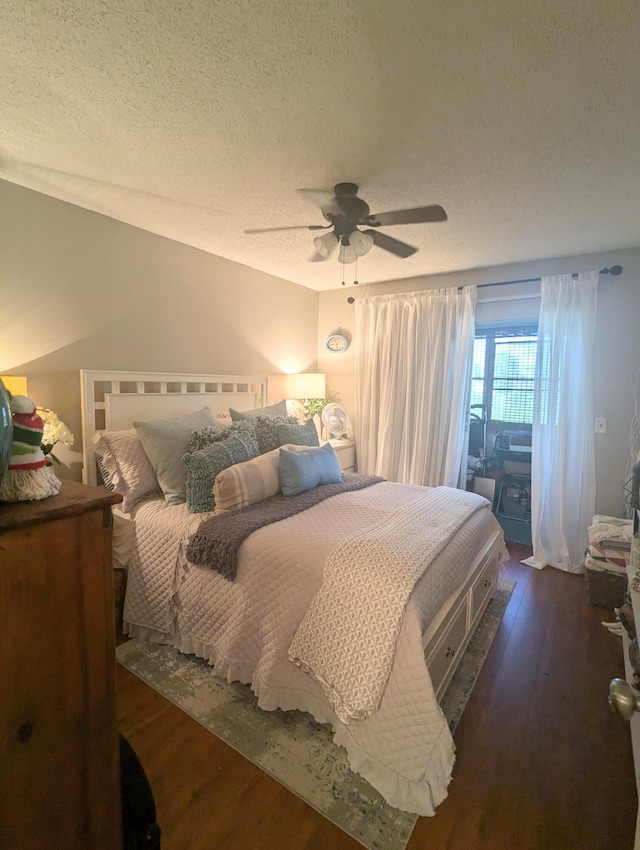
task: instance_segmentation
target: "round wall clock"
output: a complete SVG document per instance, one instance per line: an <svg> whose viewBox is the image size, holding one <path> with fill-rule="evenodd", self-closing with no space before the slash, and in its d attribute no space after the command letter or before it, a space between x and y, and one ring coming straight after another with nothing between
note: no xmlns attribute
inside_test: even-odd
<svg viewBox="0 0 640 850"><path fill-rule="evenodd" d="M344 353L348 348L351 342L344 335L337 333L333 333L328 336L325 345L327 350L333 353Z"/></svg>

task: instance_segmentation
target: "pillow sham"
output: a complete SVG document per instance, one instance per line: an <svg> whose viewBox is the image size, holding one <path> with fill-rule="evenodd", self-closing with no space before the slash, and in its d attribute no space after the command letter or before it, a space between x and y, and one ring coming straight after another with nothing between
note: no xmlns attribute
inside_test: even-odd
<svg viewBox="0 0 640 850"><path fill-rule="evenodd" d="M278 430L280 426L297 424L297 420L295 416L261 416L256 417L255 424L255 430L258 447L260 454L266 453L278 448L283 444L279 437Z"/></svg>
<svg viewBox="0 0 640 850"><path fill-rule="evenodd" d="M314 422L310 419L302 425L298 424L285 424L278 427L278 431L279 445L289 444L318 447L319 443L318 433Z"/></svg>
<svg viewBox="0 0 640 850"><path fill-rule="evenodd" d="M253 504L280 493L279 466L279 447L252 459L232 466L222 471L217 475L213 488L216 515L229 512L245 506Z"/></svg>
<svg viewBox="0 0 640 850"><path fill-rule="evenodd" d="M337 483L342 481L342 473L337 456L332 446L328 443L321 447L292 447L292 449L285 447L280 447L280 484L283 495L288 496L293 496L312 489L321 484Z"/></svg>
<svg viewBox="0 0 640 850"><path fill-rule="evenodd" d="M220 428L225 428L230 426L233 422L229 413L219 413L215 415L215 421L216 425Z"/></svg>
<svg viewBox="0 0 640 850"><path fill-rule="evenodd" d="M200 450L215 442L219 442L227 439L231 436L238 433L246 433L252 435L255 442L255 430L253 422L243 421L236 423L232 423L229 419L229 425L221 429L216 425L207 425L195 429L190 436L188 442L188 451L192 452ZM257 442L256 444L256 454L257 452Z"/></svg>
<svg viewBox="0 0 640 850"><path fill-rule="evenodd" d="M123 496L122 510L128 514L137 502L160 490L159 484L154 469L134 428L116 431L97 431L92 438L96 458L100 458L99 466L105 485Z"/></svg>
<svg viewBox="0 0 640 850"><path fill-rule="evenodd" d="M256 456L257 452L254 436L239 432L222 441L212 443L204 448L194 452L184 454L183 461L185 472L185 491L190 513L212 512L215 506L214 484L218 474L232 465L247 461Z"/></svg>
<svg viewBox="0 0 640 850"><path fill-rule="evenodd" d="M188 448L189 438L194 429L206 425L215 425L215 419L210 409L206 407L200 410L174 417L134 422L134 427L155 472L167 504L180 504L186 501L186 474L182 458Z"/></svg>
<svg viewBox="0 0 640 850"><path fill-rule="evenodd" d="M247 411L238 411L230 407L229 410L232 420L236 422L243 420L254 421L259 416L287 416L286 399L272 405Z"/></svg>

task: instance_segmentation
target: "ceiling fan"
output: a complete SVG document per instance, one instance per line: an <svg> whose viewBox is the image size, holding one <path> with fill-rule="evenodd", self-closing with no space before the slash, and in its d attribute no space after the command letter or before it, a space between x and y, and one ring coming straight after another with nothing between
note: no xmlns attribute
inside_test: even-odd
<svg viewBox="0 0 640 850"><path fill-rule="evenodd" d="M344 264L354 262L370 250L375 245L401 258L406 258L417 252L417 248L379 231L378 227L447 221L446 211L440 205L434 205L372 214L367 203L358 196L358 185L351 183L339 183L334 186L334 194L307 190L299 190L301 194L320 206L323 216L330 224L267 228L244 230L249 234L299 229L318 230L328 230L325 234L313 240L318 256L313 259L327 259L336 246L340 245L339 261ZM360 226L367 228L361 231Z"/></svg>

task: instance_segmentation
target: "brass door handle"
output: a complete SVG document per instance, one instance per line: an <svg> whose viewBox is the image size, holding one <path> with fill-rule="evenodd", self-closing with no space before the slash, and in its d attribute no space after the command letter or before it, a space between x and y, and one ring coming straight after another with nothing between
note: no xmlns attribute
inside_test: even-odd
<svg viewBox="0 0 640 850"><path fill-rule="evenodd" d="M634 712L640 711L640 694L633 690L629 684L624 679L614 678L609 685L609 693L608 702L613 711L617 712L624 718L628 720L633 716Z"/></svg>

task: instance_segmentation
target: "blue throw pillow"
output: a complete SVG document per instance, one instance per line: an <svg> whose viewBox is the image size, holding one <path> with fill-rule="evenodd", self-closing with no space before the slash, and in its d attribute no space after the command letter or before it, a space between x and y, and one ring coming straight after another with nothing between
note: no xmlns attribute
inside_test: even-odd
<svg viewBox="0 0 640 850"><path fill-rule="evenodd" d="M342 473L337 456L332 446L328 443L321 447L311 447L293 451L285 448L280 447L280 484L282 492L285 496L293 496L312 489L321 484L337 483L342 481Z"/></svg>

